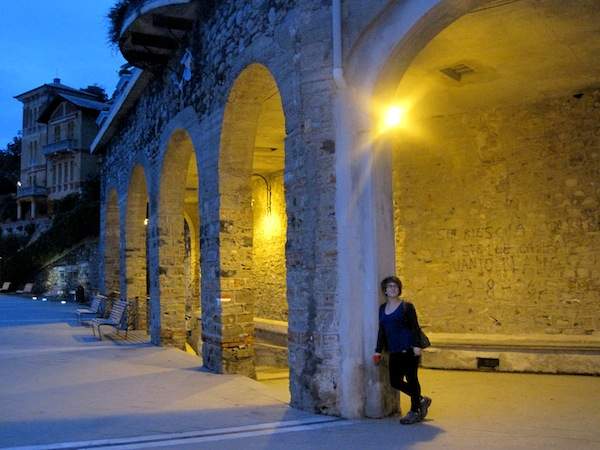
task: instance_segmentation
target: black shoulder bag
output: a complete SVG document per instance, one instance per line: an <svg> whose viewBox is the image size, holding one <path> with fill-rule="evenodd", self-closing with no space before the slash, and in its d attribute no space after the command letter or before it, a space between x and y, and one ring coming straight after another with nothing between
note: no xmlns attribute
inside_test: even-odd
<svg viewBox="0 0 600 450"><path fill-rule="evenodd" d="M419 348L423 349L427 348L431 346L431 342L427 336L419 326L416 335L416 341L415 346ZM403 312L406 313L406 302L403 302Z"/></svg>

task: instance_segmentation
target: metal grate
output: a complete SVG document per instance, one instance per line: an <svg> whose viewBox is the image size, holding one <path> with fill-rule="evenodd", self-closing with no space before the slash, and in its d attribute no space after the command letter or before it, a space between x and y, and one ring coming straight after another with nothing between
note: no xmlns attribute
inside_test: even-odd
<svg viewBox="0 0 600 450"><path fill-rule="evenodd" d="M474 69L469 66L465 64L457 64L453 66L441 69L440 72L456 81L460 82L463 76L474 72Z"/></svg>
<svg viewBox="0 0 600 450"><path fill-rule="evenodd" d="M481 370L494 370L498 368L499 366L499 359L497 358L491 358L477 357L477 368Z"/></svg>

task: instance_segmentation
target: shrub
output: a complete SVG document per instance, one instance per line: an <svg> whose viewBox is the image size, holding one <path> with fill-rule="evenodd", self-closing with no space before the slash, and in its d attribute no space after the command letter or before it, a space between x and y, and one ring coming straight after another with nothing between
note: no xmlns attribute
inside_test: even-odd
<svg viewBox="0 0 600 450"><path fill-rule="evenodd" d="M46 231L34 242L9 258L6 262L4 268L4 279L17 283L23 283L31 280L35 274L48 261L52 258L71 248L85 239L99 235L99 206L97 202L80 202L71 209L56 215L50 228Z"/></svg>

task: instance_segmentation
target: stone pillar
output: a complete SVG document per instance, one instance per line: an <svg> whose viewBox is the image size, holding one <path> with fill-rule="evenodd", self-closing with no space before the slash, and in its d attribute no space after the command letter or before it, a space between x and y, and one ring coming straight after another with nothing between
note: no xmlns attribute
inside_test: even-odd
<svg viewBox="0 0 600 450"><path fill-rule="evenodd" d="M120 215L118 201L117 191L113 188L106 197L105 209L102 240L103 238L104 260L104 289L106 294L116 291L120 291Z"/></svg>
<svg viewBox="0 0 600 450"><path fill-rule="evenodd" d="M31 218L34 219L36 218L36 203L34 199L32 199L31 204Z"/></svg>
<svg viewBox="0 0 600 450"><path fill-rule="evenodd" d="M389 387L385 366L375 367L370 360L375 348L378 323L378 308L380 300L379 280L395 272L391 172L391 155L387 148L378 148L372 143L370 125L367 117L359 116L361 109L349 93L340 93L336 105L336 178L337 182L336 197L339 247L338 272L338 295L344 305L340 310L340 328L342 360L341 375L341 414L346 417L382 417L398 410L398 395Z"/></svg>
<svg viewBox="0 0 600 450"><path fill-rule="evenodd" d="M22 218L22 206L20 201L18 201L17 204L17 220L21 220Z"/></svg>
<svg viewBox="0 0 600 450"><path fill-rule="evenodd" d="M142 166L136 166L132 172L127 199L127 212L124 218L126 225L125 262L126 272L126 278L125 282L128 299L135 299L137 303L137 319L134 325L137 329L145 330L147 326L147 305L146 301L147 293L147 236L148 226L146 217L148 198L146 187L146 178Z"/></svg>

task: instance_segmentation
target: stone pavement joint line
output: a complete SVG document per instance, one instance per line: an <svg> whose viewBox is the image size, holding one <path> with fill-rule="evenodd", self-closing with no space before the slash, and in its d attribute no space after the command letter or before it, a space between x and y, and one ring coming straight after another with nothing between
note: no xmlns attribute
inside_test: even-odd
<svg viewBox="0 0 600 450"><path fill-rule="evenodd" d="M333 417L318 418L273 422L244 426L219 428L208 430L174 433L159 434L126 438L83 441L0 448L0 450L40 450L103 449L122 450L155 447L170 445L179 445L206 442L282 433L303 431L354 424L356 422Z"/></svg>
<svg viewBox="0 0 600 450"><path fill-rule="evenodd" d="M18 349L0 350L0 357L8 355L26 355L48 353L60 353L84 351L110 350L114 350L119 348L112 344L108 345L100 344L101 345L87 346L59 347L52 348L30 349L26 349L22 350ZM139 348L140 346L136 344L130 344L131 347Z"/></svg>

